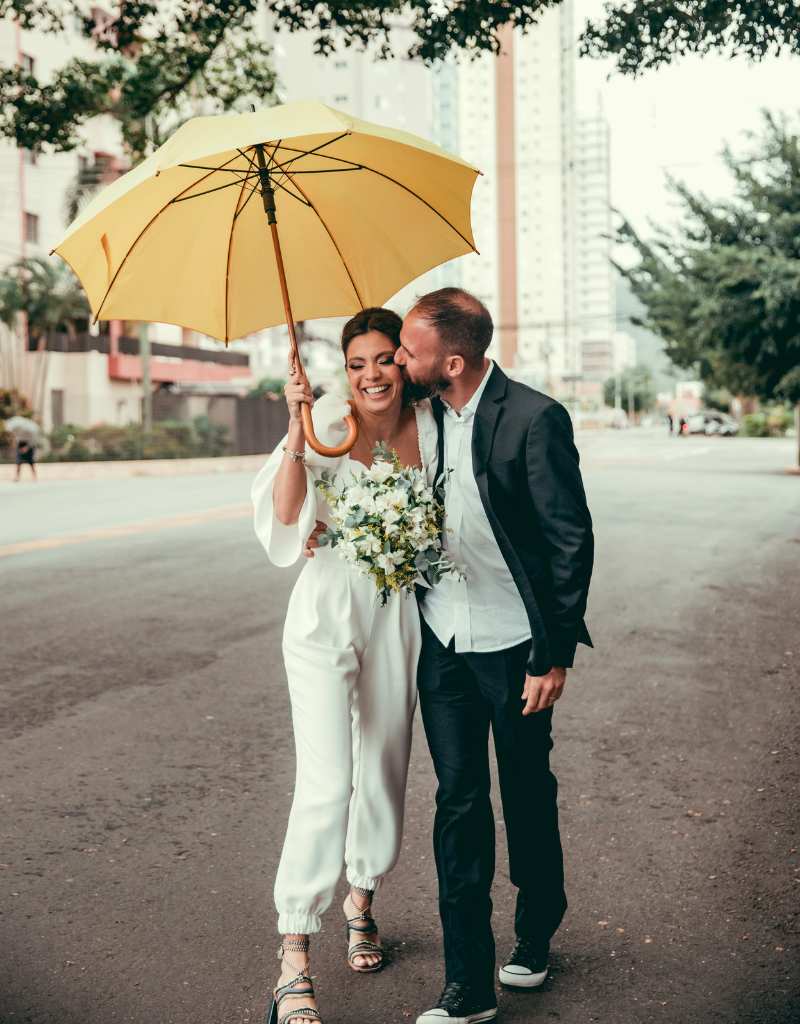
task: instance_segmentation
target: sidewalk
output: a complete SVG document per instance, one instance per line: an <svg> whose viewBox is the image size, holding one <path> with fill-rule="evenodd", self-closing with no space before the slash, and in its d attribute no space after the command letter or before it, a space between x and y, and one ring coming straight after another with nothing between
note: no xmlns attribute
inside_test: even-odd
<svg viewBox="0 0 800 1024"><path fill-rule="evenodd" d="M41 481L110 479L134 477L168 477L239 472L253 472L260 468L269 453L245 456L230 456L184 459L140 460L125 461L121 460L101 461L37 463L36 470ZM6 464L0 472L0 479L7 482L14 480L15 468L14 464ZM22 481L26 483L32 482L29 467L22 466Z"/></svg>

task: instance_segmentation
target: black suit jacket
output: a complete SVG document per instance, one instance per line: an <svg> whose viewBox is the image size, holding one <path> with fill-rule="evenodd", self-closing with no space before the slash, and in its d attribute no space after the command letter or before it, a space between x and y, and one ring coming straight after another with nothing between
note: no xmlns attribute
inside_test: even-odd
<svg viewBox="0 0 800 1024"><path fill-rule="evenodd" d="M563 406L551 398L507 377L495 364L479 403L473 429L472 452L473 468L482 503L497 542L523 600L531 627L532 644L527 666L528 674L544 675L554 666L572 667L578 642L593 646L584 619L593 562L594 543L591 517L587 506L569 414ZM443 404L435 398L432 405L439 432L439 459L437 478L444 468Z"/></svg>

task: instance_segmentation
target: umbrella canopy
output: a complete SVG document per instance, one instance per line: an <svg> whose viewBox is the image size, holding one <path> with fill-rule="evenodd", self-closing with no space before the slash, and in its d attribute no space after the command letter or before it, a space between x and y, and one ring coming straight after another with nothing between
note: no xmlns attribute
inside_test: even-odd
<svg viewBox="0 0 800 1024"><path fill-rule="evenodd" d="M37 423L27 417L15 416L6 420L4 426L6 431L12 434L18 439L23 439L32 443L38 440L41 433L41 428Z"/></svg>
<svg viewBox="0 0 800 1024"><path fill-rule="evenodd" d="M134 319L175 323L227 341L287 320L287 303L281 280L281 255L294 320L351 314L364 307L379 305L424 271L475 248L470 221L470 198L478 170L419 137L365 122L317 102L299 102L243 114L200 117L186 123L150 157L108 187L86 207L54 250L69 263L85 287L95 319ZM273 253L266 222L270 214L264 196L265 173L273 199L281 247Z"/></svg>

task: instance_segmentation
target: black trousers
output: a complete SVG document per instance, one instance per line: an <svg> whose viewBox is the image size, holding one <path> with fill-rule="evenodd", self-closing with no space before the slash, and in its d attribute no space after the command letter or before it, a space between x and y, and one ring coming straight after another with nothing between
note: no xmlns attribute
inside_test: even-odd
<svg viewBox="0 0 800 1024"><path fill-rule="evenodd" d="M529 642L499 652L455 654L453 642L446 649L422 619L423 642L418 677L421 712L438 782L434 831L434 850L439 882L439 902L444 942L446 980L465 982L491 993L494 987L495 951L491 922L491 888L495 865L495 828L491 804L488 742L490 726L493 734L508 847L511 881L518 889L515 919L516 935L546 945L561 922L567 905L564 891L563 864L557 813L557 782L549 767L552 708L522 717L522 693Z"/></svg>

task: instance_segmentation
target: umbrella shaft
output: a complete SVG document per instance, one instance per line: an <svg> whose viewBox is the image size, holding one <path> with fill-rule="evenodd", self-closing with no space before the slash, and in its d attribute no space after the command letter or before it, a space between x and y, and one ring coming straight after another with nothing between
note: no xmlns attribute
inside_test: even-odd
<svg viewBox="0 0 800 1024"><path fill-rule="evenodd" d="M274 191L271 181L264 154L263 144L257 144L255 148L258 162L260 187L264 209L267 215L268 223L272 225L276 224L276 212Z"/></svg>
<svg viewBox="0 0 800 1024"><path fill-rule="evenodd" d="M271 232L283 303L289 331L291 344L291 355L294 368L299 369L301 374L306 376L300 358L282 254L278 232L274 192L266 163L263 144L257 144L255 147L259 169L259 177L263 204Z"/></svg>

